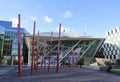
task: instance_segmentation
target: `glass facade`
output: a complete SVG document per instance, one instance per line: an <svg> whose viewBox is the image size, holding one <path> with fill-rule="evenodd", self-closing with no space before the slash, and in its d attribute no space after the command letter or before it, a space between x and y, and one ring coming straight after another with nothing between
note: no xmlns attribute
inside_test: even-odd
<svg viewBox="0 0 120 82"><path fill-rule="evenodd" d="M84 64L90 64L90 62L95 56L97 52L101 46L104 40L104 38L96 38L83 36L77 37L72 37L68 35L62 36L61 35L60 46L60 51L59 62L62 64L67 64L68 62L68 55L70 55L70 62L72 65L72 62L77 63L77 61L80 62L82 60L84 60ZM44 61L43 55L46 54L45 58L46 60L46 65L48 65L48 60L50 52L50 36L46 35L45 33L43 36L41 32L40 36L41 34L39 42L38 57L40 66L41 65L43 64L43 59ZM56 65L57 58L58 52L58 38L55 33L55 35L53 35L52 48L52 53L50 61L51 65ZM29 36L25 36L25 39L27 43L26 42L28 48L28 52L29 58L28 56L28 61L31 62L32 48L32 37L30 34ZM46 39L46 49L44 53L44 42ZM36 37L35 41L36 45L35 43L35 48L37 48L37 40L38 38ZM30 66L30 63L29 64Z"/></svg>
<svg viewBox="0 0 120 82"><path fill-rule="evenodd" d="M1 30L0 31L0 41L1 39L0 44L0 50L1 54L0 52L0 58L1 64L13 64L11 65L17 64L17 60L18 50L17 41L18 43L18 31L17 27L12 27L12 22L4 21L0 21L0 29L3 29ZM21 33L20 37L21 39L21 44L20 42L21 46L21 55L24 56L23 54L24 54L23 48L24 40L24 36L29 33L23 28L20 29Z"/></svg>

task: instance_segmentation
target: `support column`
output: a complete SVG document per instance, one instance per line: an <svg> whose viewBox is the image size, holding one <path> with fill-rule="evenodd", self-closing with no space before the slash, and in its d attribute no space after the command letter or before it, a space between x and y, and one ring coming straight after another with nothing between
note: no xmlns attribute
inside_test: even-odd
<svg viewBox="0 0 120 82"><path fill-rule="evenodd" d="M29 48L28 51L28 66L31 66L31 52Z"/></svg>

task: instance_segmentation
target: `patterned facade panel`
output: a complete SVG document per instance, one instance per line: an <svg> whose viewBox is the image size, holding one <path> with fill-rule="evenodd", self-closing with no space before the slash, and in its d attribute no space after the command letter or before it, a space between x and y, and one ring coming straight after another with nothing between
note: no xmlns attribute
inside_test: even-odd
<svg viewBox="0 0 120 82"><path fill-rule="evenodd" d="M120 56L116 55L116 59L119 59L119 57Z"/></svg>
<svg viewBox="0 0 120 82"><path fill-rule="evenodd" d="M105 58L113 60L120 59L120 28L115 28L117 29L114 29L110 31L106 32L106 37L105 35L106 38L102 47L104 50L104 54Z"/></svg>
<svg viewBox="0 0 120 82"><path fill-rule="evenodd" d="M113 50L113 55L115 55L115 50Z"/></svg>
<svg viewBox="0 0 120 82"><path fill-rule="evenodd" d="M120 50L117 50L117 54L120 54Z"/></svg>

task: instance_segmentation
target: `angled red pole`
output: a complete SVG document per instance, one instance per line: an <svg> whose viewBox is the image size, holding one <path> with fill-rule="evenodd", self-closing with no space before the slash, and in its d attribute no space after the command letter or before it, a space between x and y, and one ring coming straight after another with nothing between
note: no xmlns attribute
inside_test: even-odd
<svg viewBox="0 0 120 82"><path fill-rule="evenodd" d="M34 58L35 55L34 50L34 42L35 34L35 30L36 22L34 20L34 26L33 30L32 43L32 61L31 66L31 70L30 74L31 74L33 73L34 61L35 63Z"/></svg>
<svg viewBox="0 0 120 82"><path fill-rule="evenodd" d="M43 60L44 58L43 62L44 60L44 70L46 67L46 58L45 60L46 54L46 39L44 42L44 55Z"/></svg>
<svg viewBox="0 0 120 82"><path fill-rule="evenodd" d="M48 73L50 70L50 60L52 53L52 40L53 32L51 32L50 43L50 52L49 56L48 69Z"/></svg>
<svg viewBox="0 0 120 82"><path fill-rule="evenodd" d="M20 13L18 16L18 76L21 76L22 72L21 71L21 55L20 50L21 52L20 45Z"/></svg>
<svg viewBox="0 0 120 82"><path fill-rule="evenodd" d="M61 31L61 22L59 26L59 30L58 43L58 51L57 60L56 69L56 73L58 73L59 61L60 49L60 43Z"/></svg>

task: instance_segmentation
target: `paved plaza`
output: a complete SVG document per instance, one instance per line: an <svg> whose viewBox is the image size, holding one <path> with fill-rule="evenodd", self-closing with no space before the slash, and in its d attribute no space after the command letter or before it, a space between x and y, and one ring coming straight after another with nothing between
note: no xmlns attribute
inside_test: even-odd
<svg viewBox="0 0 120 82"><path fill-rule="evenodd" d="M120 82L120 76L115 74L109 73L102 71L96 71L89 69L76 67L72 67L62 66L63 67L59 67L59 71L60 72L56 73L56 69L55 67L51 67L50 71L49 73L47 67L46 69L39 67L38 71L37 72L34 70L32 75L30 75L30 67L23 67L22 76L20 77L18 77L17 71L17 67L11 67L9 68L7 67L9 71L6 71L2 73L1 71L4 69L1 69L6 67L0 67L1 73L0 78L0 82Z"/></svg>

